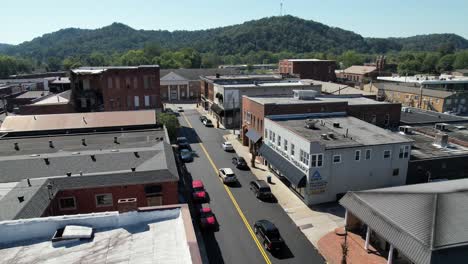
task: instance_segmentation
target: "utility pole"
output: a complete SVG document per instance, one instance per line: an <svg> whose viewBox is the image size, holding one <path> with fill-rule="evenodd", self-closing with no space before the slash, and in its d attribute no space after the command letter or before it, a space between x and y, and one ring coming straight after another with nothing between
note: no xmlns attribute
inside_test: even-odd
<svg viewBox="0 0 468 264"><path fill-rule="evenodd" d="M284 15L283 14L283 3L281 0L280 5L280 16Z"/></svg>

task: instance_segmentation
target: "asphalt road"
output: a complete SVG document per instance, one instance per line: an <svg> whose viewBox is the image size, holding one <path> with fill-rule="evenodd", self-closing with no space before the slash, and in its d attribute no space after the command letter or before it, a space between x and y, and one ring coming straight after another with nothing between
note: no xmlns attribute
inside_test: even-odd
<svg viewBox="0 0 468 264"><path fill-rule="evenodd" d="M259 201L249 189L249 182L256 179L250 171L242 171L234 168L231 161L235 154L226 152L221 148L221 143L224 141L222 137L227 131L205 126L199 121L199 113L195 110L187 110L179 116L181 127L178 135L187 137L193 150L196 154L194 161L186 164L187 168L193 179L202 179L210 198L210 206L215 214L219 223L219 230L215 232L203 232L206 249L210 263L243 263L247 264L256 263L324 263L323 259L317 251L290 219L278 204ZM246 225L248 223L253 230L253 223L261 219L271 220L278 228L287 246L280 254L273 255L269 252L259 248ZM236 174L240 184L234 187L228 187L227 191L215 172L213 165L218 168L227 167L232 168ZM239 206L236 209L235 203Z"/></svg>

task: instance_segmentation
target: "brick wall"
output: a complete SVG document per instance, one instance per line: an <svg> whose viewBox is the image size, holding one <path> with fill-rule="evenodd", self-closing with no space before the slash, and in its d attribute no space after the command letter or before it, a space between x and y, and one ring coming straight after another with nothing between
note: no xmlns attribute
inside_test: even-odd
<svg viewBox="0 0 468 264"><path fill-rule="evenodd" d="M160 185L162 188L162 205L178 204L178 187L177 182L167 182L165 183L160 183L141 185L134 185L118 186L94 188L82 189L64 190L57 193L52 203L54 216L55 215L89 213L95 212L116 211L118 210L117 202L119 199L130 198L137 198L137 203L138 207L142 207L149 206L145 192L145 186L154 185ZM60 210L59 203L60 198L64 198L66 197L75 197L76 205L76 209L68 210ZM96 195L101 194L106 194L108 193L112 194L112 198L113 202L111 206L96 206Z"/></svg>
<svg viewBox="0 0 468 264"><path fill-rule="evenodd" d="M293 61L283 60L279 62L279 72L282 74L297 74L302 79L311 79L323 81L335 81L336 79L335 71L336 67L336 61Z"/></svg>
<svg viewBox="0 0 468 264"><path fill-rule="evenodd" d="M20 106L20 114L23 115L34 115L53 114L72 113L76 112L72 104L68 103L69 104L49 104L33 105L35 104Z"/></svg>
<svg viewBox="0 0 468 264"><path fill-rule="evenodd" d="M400 121L401 111L401 104L398 103L394 104L387 104L365 105L349 105L347 109L348 114L355 117L367 122L372 123L380 127L398 127Z"/></svg>

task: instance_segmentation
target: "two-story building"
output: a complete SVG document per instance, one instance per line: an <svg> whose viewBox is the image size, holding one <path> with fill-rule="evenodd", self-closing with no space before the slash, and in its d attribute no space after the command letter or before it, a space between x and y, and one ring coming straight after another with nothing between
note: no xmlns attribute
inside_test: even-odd
<svg viewBox="0 0 468 264"><path fill-rule="evenodd" d="M270 168L280 177L289 183L291 189L308 205L335 201L348 191L363 190L381 187L396 186L405 184L412 141L399 134L391 132L353 117L348 116L344 113L319 113L317 114L306 114L269 116L265 121L264 143L261 147L259 152L263 157Z"/></svg>
<svg viewBox="0 0 468 264"><path fill-rule="evenodd" d="M335 81L336 79L335 71L336 67L336 61L332 60L308 59L285 59L280 61L279 62L278 69L280 74L289 76L293 75L298 77L301 79L311 79L323 81Z"/></svg>

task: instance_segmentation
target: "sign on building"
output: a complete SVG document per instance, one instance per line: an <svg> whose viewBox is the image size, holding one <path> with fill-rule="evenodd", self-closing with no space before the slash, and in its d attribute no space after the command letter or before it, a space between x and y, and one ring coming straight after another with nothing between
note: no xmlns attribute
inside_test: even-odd
<svg viewBox="0 0 468 264"><path fill-rule="evenodd" d="M312 176L309 180L309 194L319 194L325 192L326 190L327 181L324 180L319 172L320 171L315 171Z"/></svg>

